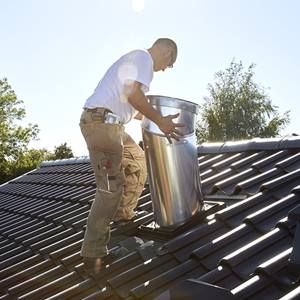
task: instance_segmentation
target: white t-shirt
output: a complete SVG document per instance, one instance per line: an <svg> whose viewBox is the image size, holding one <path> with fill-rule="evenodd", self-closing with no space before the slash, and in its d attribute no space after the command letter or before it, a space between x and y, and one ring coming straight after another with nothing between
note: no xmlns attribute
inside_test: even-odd
<svg viewBox="0 0 300 300"><path fill-rule="evenodd" d="M128 98L127 96L129 92L130 82L135 81L142 83L141 88L144 93L148 91L153 77L153 61L150 53L146 50L134 50L124 55L109 68L102 79L101 79L92 95L86 100L84 107L89 108L104 107L109 109L120 117L123 123L127 123L139 112L128 102Z"/></svg>

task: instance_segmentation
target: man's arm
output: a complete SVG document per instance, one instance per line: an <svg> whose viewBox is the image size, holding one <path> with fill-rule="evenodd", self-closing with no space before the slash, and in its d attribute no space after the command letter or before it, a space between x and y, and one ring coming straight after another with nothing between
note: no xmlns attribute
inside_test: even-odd
<svg viewBox="0 0 300 300"><path fill-rule="evenodd" d="M133 119L142 120L143 116L139 111L138 114L134 117L135 118Z"/></svg>
<svg viewBox="0 0 300 300"><path fill-rule="evenodd" d="M165 116L165 117L161 116L159 112L152 107L145 95L141 89L141 84L138 82L133 82L130 91L132 92L128 96L128 100L131 105L143 115L152 121L157 124L161 131L169 138L173 138L177 140L183 135L175 128L179 127L183 127L186 125L179 123L173 123L173 119L178 118L179 114Z"/></svg>

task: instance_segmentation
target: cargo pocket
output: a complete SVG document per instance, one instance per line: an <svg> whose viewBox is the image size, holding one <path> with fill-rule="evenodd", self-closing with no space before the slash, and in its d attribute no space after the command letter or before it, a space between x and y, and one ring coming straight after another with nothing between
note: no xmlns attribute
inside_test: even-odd
<svg viewBox="0 0 300 300"><path fill-rule="evenodd" d="M140 170L137 164L133 164L132 161L125 160L124 164L123 165L124 169L125 181L125 190L128 191L134 191L137 189L140 175Z"/></svg>
<svg viewBox="0 0 300 300"><path fill-rule="evenodd" d="M144 156L140 154L136 154L135 152L130 149L126 149L126 153L125 157L122 162L124 168L125 178L125 190L128 191L140 193L140 189L143 189L146 180L147 174L146 165L145 161Z"/></svg>

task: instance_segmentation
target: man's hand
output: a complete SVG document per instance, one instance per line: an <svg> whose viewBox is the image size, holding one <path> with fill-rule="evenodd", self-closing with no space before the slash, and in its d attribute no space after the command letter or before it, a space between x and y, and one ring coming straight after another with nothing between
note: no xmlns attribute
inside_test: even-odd
<svg viewBox="0 0 300 300"><path fill-rule="evenodd" d="M171 138L173 138L178 141L182 135L177 129L177 127L184 127L185 125L181 123L173 123L172 119L176 119L179 115L179 113L174 115L169 115L164 117L160 115L160 113L156 110L149 104L148 100L145 95L141 89L141 84L135 81L130 83L130 86L125 89L131 92L128 95L128 100L131 105L143 115L155 123L166 136L171 144L172 143Z"/></svg>
<svg viewBox="0 0 300 300"><path fill-rule="evenodd" d="M177 113L177 114L165 116L166 117L161 117L160 121L157 124L161 131L165 134L171 144L171 138L173 138L178 141L183 135L177 128L179 127L183 127L186 126L182 123L173 123L173 121L172 120L177 118L179 115L179 113Z"/></svg>

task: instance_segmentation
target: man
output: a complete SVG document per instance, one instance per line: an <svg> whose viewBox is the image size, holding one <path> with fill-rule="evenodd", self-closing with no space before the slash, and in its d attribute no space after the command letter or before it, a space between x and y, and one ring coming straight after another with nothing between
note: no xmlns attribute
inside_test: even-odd
<svg viewBox="0 0 300 300"><path fill-rule="evenodd" d="M89 271L96 273L100 272L102 258L108 254L107 247L110 237L110 221L131 220L135 217L135 209L146 179L146 168L143 151L124 130L123 124L127 123L134 117L139 119L144 116L156 123L169 140L172 138L178 140L181 136L177 128L185 125L173 123L173 119L177 118L179 114L163 116L149 104L145 94L148 90L153 77L153 72L161 71L172 67L177 57L177 46L173 40L166 38L160 38L147 50L135 50L124 55L111 66L99 83L94 92L86 101L80 122L80 127L88 147L90 159L95 175L97 188L95 198L88 217L87 226L81 251L85 267Z"/></svg>

